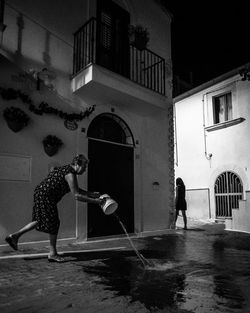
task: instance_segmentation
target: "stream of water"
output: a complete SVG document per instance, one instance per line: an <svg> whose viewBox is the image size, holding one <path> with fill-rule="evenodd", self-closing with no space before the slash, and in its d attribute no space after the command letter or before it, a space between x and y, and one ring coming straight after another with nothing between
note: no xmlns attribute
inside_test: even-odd
<svg viewBox="0 0 250 313"><path fill-rule="evenodd" d="M152 266L151 262L144 257L136 248L131 239L125 227L125 226L120 219L117 214L114 213L114 215L117 219L125 233L129 241L131 246L135 252L139 259L142 263L145 268L147 267L151 267Z"/></svg>

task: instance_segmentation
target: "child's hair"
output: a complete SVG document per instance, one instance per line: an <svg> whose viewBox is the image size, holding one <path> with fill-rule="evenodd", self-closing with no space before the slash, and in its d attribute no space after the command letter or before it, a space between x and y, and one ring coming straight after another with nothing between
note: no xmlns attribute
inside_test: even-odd
<svg viewBox="0 0 250 313"><path fill-rule="evenodd" d="M185 186L183 181L179 176L176 180L176 185L180 185Z"/></svg>
<svg viewBox="0 0 250 313"><path fill-rule="evenodd" d="M80 155L77 155L73 158L72 163L72 165L82 165L83 161L86 161L87 163L89 162L87 158L82 154L78 154Z"/></svg>

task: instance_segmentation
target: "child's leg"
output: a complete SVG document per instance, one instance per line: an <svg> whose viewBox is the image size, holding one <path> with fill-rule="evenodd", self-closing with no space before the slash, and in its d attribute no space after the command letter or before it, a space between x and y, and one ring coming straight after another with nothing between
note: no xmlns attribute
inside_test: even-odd
<svg viewBox="0 0 250 313"><path fill-rule="evenodd" d="M182 212L184 224L184 229L187 229L187 221L186 212L184 209Z"/></svg>

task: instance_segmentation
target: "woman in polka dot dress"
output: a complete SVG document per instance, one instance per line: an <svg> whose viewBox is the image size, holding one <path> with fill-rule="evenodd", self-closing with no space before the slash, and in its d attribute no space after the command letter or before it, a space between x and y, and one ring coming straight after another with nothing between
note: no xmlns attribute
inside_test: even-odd
<svg viewBox="0 0 250 313"><path fill-rule="evenodd" d="M49 234L50 246L50 250L48 258L48 261L53 262L63 262L64 260L61 256L57 254L56 244L57 242L57 236L60 224L58 213L57 204L67 192L72 192L74 194L75 200L101 205L107 200L103 199L99 199L100 194L96 192L89 192L79 188L77 180L77 175L81 175L85 172L88 162L88 160L82 155L77 155L70 164L58 167L51 171L45 179L35 188L34 195L34 203L32 215L32 221L16 232L6 237L5 240L14 250L18 250L18 240L23 234L31 230L35 229Z"/></svg>

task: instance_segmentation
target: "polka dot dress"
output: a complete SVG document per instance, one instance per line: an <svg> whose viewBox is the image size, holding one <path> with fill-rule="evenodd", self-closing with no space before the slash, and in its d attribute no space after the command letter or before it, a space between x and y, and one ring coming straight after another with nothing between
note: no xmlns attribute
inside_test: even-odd
<svg viewBox="0 0 250 313"><path fill-rule="evenodd" d="M34 195L34 203L32 217L32 221L38 221L36 228L39 232L40 231L51 234L57 234L60 224L58 213L57 204L62 198L66 193L70 192L69 186L64 176L70 173L75 173L73 168L69 164L64 166L55 168L54 170L50 172L46 179L45 179L35 188Z"/></svg>

